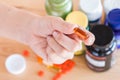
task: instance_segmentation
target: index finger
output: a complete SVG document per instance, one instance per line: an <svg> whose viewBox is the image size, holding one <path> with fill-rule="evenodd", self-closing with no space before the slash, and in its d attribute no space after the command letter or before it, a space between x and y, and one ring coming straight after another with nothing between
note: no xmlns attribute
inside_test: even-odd
<svg viewBox="0 0 120 80"><path fill-rule="evenodd" d="M71 34L75 32L73 31L75 27L78 27L78 25L72 24L68 22L64 21L59 18L56 18L56 19L52 21L52 25L54 29L62 33L67 34Z"/></svg>

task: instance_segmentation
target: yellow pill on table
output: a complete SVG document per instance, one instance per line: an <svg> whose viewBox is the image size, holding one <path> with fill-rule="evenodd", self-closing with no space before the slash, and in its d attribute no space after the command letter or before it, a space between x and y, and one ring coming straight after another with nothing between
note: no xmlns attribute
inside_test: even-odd
<svg viewBox="0 0 120 80"><path fill-rule="evenodd" d="M88 26L88 18L87 17L83 12L79 11L74 11L70 13L69 13L66 18L66 21L72 23L72 24L76 24L85 28Z"/></svg>

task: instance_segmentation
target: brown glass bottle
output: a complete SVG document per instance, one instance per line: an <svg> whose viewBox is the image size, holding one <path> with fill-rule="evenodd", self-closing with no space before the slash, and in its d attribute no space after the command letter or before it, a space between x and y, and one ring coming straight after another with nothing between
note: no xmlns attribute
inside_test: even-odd
<svg viewBox="0 0 120 80"><path fill-rule="evenodd" d="M95 41L93 45L91 46L87 46L87 50L85 56L85 58L87 62L88 67L93 70L95 71L102 72L100 71L105 71L109 69L110 69L111 66L115 63L114 58L115 60L114 54L115 56L114 52L116 49L116 42L114 36L114 34L110 27L103 25L94 25L90 30L95 36Z"/></svg>

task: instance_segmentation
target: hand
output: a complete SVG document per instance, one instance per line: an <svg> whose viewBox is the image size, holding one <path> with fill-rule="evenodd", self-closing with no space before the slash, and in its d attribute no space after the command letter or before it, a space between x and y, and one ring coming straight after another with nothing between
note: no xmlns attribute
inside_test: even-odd
<svg viewBox="0 0 120 80"><path fill-rule="evenodd" d="M0 36L2 36L8 38L13 39L17 41L21 42L25 44L28 44L33 50L36 53L45 61L51 63L60 64L69 59L73 58L74 54L74 52L80 49L81 47L81 41L74 33L73 29L79 26L71 24L64 21L60 18L54 17L42 17L29 12L24 10L20 10L18 9L7 5L1 4L0 7ZM87 40L83 41L86 45L88 45L92 44L94 40L94 36L88 31L84 29L83 29L89 36L89 37Z"/></svg>
<svg viewBox="0 0 120 80"><path fill-rule="evenodd" d="M30 30L32 31L30 35L29 34L30 39L29 44L30 46L33 50L38 55L43 58L44 61L50 63L60 64L64 62L69 59L72 59L74 55L74 52L81 49L81 40L76 37L73 33L74 33L73 29L79 26L71 24L64 21L60 18L54 17L50 17L46 16L48 17L42 17L38 19L36 19L36 20L33 27ZM93 34L92 34L84 29L89 35L90 37L88 41L85 41L85 43L89 45L90 44L92 44L94 40L94 38ZM92 42L89 42L90 41Z"/></svg>

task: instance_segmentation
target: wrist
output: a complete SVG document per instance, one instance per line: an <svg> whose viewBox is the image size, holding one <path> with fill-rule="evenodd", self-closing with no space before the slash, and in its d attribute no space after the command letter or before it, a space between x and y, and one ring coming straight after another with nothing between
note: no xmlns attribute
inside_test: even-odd
<svg viewBox="0 0 120 80"><path fill-rule="evenodd" d="M21 39L22 43L23 43L27 45L30 45L31 43L31 39L32 41L33 37L37 32L36 31L36 27L40 26L40 20L42 20L42 16L34 16L34 18L30 19L28 26L27 25L25 29L24 27L24 29L21 33L20 35L22 40Z"/></svg>

